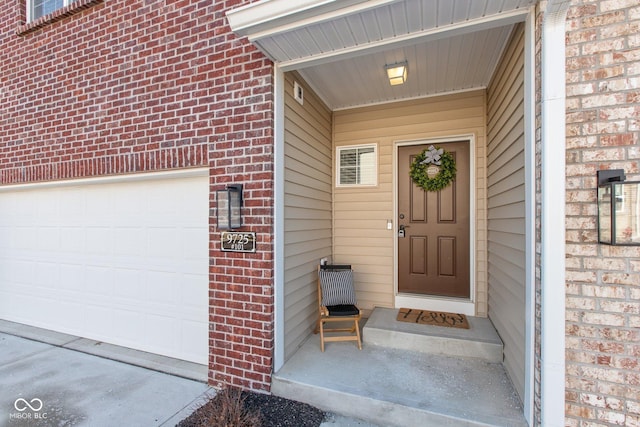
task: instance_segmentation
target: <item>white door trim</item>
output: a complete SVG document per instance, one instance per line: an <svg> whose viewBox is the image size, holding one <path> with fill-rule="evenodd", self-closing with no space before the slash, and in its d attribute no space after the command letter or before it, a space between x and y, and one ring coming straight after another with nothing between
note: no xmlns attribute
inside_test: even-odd
<svg viewBox="0 0 640 427"><path fill-rule="evenodd" d="M476 288L475 284L476 270L475 266L476 238L476 194L475 190L476 168L475 154L476 138L475 134L462 134L443 137L394 142L393 157L393 180L394 218L393 223L394 239L394 306L398 308L407 307L416 309L446 311L455 312L473 316L476 312ZM397 220L398 216L398 147L428 144L440 144L458 141L468 141L469 145L470 162L469 166L470 170L470 199L469 203L470 215L469 257L470 287L470 299L452 298L401 293L398 290L398 239L396 238L398 230Z"/></svg>
<svg viewBox="0 0 640 427"><path fill-rule="evenodd" d="M525 22L524 83L524 98L525 148L524 152L525 160L525 342L524 403L524 415L529 424L533 426L535 415L534 389L535 383L535 371L534 367L535 355L535 307L536 241L536 178L535 113L536 109L535 74L535 7L532 7Z"/></svg>
<svg viewBox="0 0 640 427"><path fill-rule="evenodd" d="M285 81L284 73L277 63L274 66L274 341L273 372L277 372L285 363L285 332L284 269L284 231L285 227L284 206L285 147L284 125L285 119Z"/></svg>

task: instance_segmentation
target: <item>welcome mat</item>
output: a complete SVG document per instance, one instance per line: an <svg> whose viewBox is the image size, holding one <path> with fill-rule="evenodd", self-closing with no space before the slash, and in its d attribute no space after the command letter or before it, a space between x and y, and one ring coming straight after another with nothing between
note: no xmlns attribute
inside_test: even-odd
<svg viewBox="0 0 640 427"><path fill-rule="evenodd" d="M463 314L424 310L401 308L398 313L397 317L397 321L437 326L441 326L458 328L469 329L469 324L465 315Z"/></svg>

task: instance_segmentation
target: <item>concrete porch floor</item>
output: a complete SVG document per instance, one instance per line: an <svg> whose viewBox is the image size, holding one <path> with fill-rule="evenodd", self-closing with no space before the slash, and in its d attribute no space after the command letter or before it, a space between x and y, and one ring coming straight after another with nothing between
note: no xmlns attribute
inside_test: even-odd
<svg viewBox="0 0 640 427"><path fill-rule="evenodd" d="M367 344L366 339L360 352L354 343L327 343L325 353L320 352L319 336L313 334L273 377L272 392L276 395L301 401L343 415L357 418L383 426L402 426L413 425L436 426L526 426L522 406L502 364L475 358L440 355Z"/></svg>

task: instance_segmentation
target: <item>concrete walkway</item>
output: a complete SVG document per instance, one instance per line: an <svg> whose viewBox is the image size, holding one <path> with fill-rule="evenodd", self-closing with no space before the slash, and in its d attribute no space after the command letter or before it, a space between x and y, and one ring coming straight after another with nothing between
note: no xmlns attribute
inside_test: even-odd
<svg viewBox="0 0 640 427"><path fill-rule="evenodd" d="M394 321L398 310L376 309L364 326L364 342L362 351L353 343L328 343L324 353L320 351L319 336L313 334L273 377L272 391L275 395L298 400L317 407L384 426L412 426L485 427L490 426L523 427L527 425L519 399L501 363L481 358L459 357L459 354L470 354L468 350L459 351L462 343L445 342L440 349L455 350L456 356L443 355L440 350L420 351L395 348L400 340L410 345L437 346L436 341L424 343L431 333L421 333L398 338L398 334L410 333L414 325ZM436 338L464 338L464 341L473 340L470 347L478 349L475 333L481 328L479 340L494 341L485 337L484 326L476 324L478 319L470 319L472 326L470 331L459 331L438 327L432 332ZM382 328L386 323L392 347L370 344L366 334L372 328ZM491 352L481 348L480 355L493 357ZM381 338L384 334L377 332L375 338Z"/></svg>
<svg viewBox="0 0 640 427"><path fill-rule="evenodd" d="M205 383L138 367L46 343L35 341L0 332L0 427L27 426L174 426L215 393Z"/></svg>
<svg viewBox="0 0 640 427"><path fill-rule="evenodd" d="M191 363L16 323L0 320L0 427L71 426L109 427L116 426L174 426L215 395L215 390L205 385L206 367ZM328 412L321 427L379 427L375 424Z"/></svg>

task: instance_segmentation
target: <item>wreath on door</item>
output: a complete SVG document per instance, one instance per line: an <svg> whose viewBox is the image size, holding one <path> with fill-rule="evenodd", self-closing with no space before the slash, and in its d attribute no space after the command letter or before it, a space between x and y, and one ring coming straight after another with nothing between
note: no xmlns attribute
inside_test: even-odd
<svg viewBox="0 0 640 427"><path fill-rule="evenodd" d="M426 191L439 191L446 187L452 182L456 175L456 165L452 154L441 148L430 145L427 149L423 150L414 160L411 165L409 174L414 183Z"/></svg>

